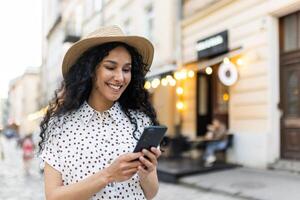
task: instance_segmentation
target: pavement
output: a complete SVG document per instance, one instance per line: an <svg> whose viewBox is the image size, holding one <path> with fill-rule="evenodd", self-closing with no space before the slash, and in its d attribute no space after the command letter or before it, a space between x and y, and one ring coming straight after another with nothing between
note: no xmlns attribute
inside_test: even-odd
<svg viewBox="0 0 300 200"><path fill-rule="evenodd" d="M24 172L22 158L22 153L20 149L16 147L16 142L14 139L10 140L6 140L2 137L2 141L5 158L2 161L0 158L0 200L44 200L43 183L43 178L39 171L39 161L36 159L32 161L29 175Z"/></svg>
<svg viewBox="0 0 300 200"><path fill-rule="evenodd" d="M178 184L160 183L160 188L158 193L154 200L286 200L300 200L300 177L299 173L284 172L276 170L275 171L243 168L236 168L234 169L185 177L180 179ZM39 172L39 160L33 160L30 171L30 175L26 175L23 169L23 165L21 157L21 150L17 148L14 140L2 140L3 145L5 152L5 159L0 162L0 200L40 200L45 199L44 192L43 176Z"/></svg>
<svg viewBox="0 0 300 200"><path fill-rule="evenodd" d="M180 179L180 184L184 185L187 187L195 188L216 193L230 195L234 197L246 199L259 200L300 200L300 174L282 171L274 170L265 170L245 168L236 168L234 169L226 170L217 172L193 176L187 177Z"/></svg>

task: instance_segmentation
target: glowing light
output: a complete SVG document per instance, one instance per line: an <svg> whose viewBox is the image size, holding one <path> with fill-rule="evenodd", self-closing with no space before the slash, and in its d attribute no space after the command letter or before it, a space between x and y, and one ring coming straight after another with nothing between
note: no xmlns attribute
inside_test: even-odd
<svg viewBox="0 0 300 200"><path fill-rule="evenodd" d="M224 93L223 95L223 99L224 101L228 101L229 99L229 94L228 93Z"/></svg>
<svg viewBox="0 0 300 200"><path fill-rule="evenodd" d="M146 81L144 85L144 88L148 90L149 89L151 88L151 83L148 81Z"/></svg>
<svg viewBox="0 0 300 200"><path fill-rule="evenodd" d="M176 88L176 92L178 95L182 95L184 90L183 89L182 87L178 87Z"/></svg>
<svg viewBox="0 0 300 200"><path fill-rule="evenodd" d="M238 58L240 59L237 59L237 65L242 66L244 64L244 60L242 58Z"/></svg>
<svg viewBox="0 0 300 200"><path fill-rule="evenodd" d="M206 67L205 71L207 75L208 73L208 75L212 74L213 70L211 67Z"/></svg>
<svg viewBox="0 0 300 200"><path fill-rule="evenodd" d="M176 80L175 79L171 79L169 82L170 86L175 86L176 84Z"/></svg>
<svg viewBox="0 0 300 200"><path fill-rule="evenodd" d="M156 78L152 80L151 85L153 88L157 88L160 84L160 80L157 78Z"/></svg>
<svg viewBox="0 0 300 200"><path fill-rule="evenodd" d="M189 70L188 72L188 76L189 78L193 78L195 74L193 70Z"/></svg>
<svg viewBox="0 0 300 200"><path fill-rule="evenodd" d="M181 78L181 72L180 71L176 71L174 74L174 76L176 80L180 80Z"/></svg>
<svg viewBox="0 0 300 200"><path fill-rule="evenodd" d="M230 61L228 57L225 57L223 60L224 63L228 64Z"/></svg>
<svg viewBox="0 0 300 200"><path fill-rule="evenodd" d="M169 83L170 81L170 80L174 79L171 75L167 75L166 78Z"/></svg>
<svg viewBox="0 0 300 200"><path fill-rule="evenodd" d="M182 70L181 73L181 79L186 79L187 77L187 71L186 70Z"/></svg>
<svg viewBox="0 0 300 200"><path fill-rule="evenodd" d="M183 102L179 101L176 103L176 108L179 110L183 110L184 106Z"/></svg>
<svg viewBox="0 0 300 200"><path fill-rule="evenodd" d="M167 78L163 78L161 81L161 83L163 86L167 86L168 82Z"/></svg>

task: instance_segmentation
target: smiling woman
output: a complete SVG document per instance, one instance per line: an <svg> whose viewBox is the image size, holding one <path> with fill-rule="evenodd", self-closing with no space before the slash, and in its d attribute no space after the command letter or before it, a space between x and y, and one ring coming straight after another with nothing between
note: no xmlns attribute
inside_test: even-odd
<svg viewBox="0 0 300 200"><path fill-rule="evenodd" d="M148 99L148 93L144 88L145 76L151 64L153 56L153 46L147 39L136 36L126 36L117 26L101 28L87 37L74 44L65 55L62 68L64 79L61 87L56 94L41 125L40 157L45 161L45 190L47 199L152 199L158 191L158 181L156 172L157 160L161 153L159 149L155 148L136 153L132 153L139 137L146 126L158 124L155 112Z"/></svg>
<svg viewBox="0 0 300 200"><path fill-rule="evenodd" d="M119 46L109 52L109 55L105 57L99 65L96 71L96 76L94 86L92 88L88 103L91 105L95 105L96 110L106 110L112 106L113 102L118 100L123 92L127 87L131 80L131 57L129 53L125 47ZM101 107L101 105L109 106L107 107Z"/></svg>

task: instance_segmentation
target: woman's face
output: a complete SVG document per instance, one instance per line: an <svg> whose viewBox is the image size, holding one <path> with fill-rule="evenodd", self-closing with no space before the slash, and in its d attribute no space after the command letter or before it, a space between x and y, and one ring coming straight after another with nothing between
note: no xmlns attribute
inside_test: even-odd
<svg viewBox="0 0 300 200"><path fill-rule="evenodd" d="M130 82L131 80L131 57L128 51L124 47L120 46L115 48L110 51L108 56L104 57L104 58L99 64L95 74L96 78L93 84L92 94L93 98L97 98L97 101L101 101L104 103L110 104L119 99L122 94Z"/></svg>

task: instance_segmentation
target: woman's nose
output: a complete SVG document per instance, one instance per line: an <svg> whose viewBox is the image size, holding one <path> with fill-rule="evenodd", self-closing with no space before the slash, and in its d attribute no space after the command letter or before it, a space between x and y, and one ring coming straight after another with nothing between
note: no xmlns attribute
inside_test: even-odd
<svg viewBox="0 0 300 200"><path fill-rule="evenodd" d="M119 82L123 82L124 78L123 72L118 70L119 71L116 71L114 75L114 79Z"/></svg>

